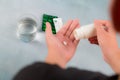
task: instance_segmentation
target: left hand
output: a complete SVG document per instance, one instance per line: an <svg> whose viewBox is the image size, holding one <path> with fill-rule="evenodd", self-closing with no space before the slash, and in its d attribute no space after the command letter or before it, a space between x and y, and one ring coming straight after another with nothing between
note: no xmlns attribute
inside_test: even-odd
<svg viewBox="0 0 120 80"><path fill-rule="evenodd" d="M94 24L95 24L96 29L97 33L97 37L90 38L89 41L93 44L99 44L100 47L103 53L104 60L111 66L116 73L120 73L120 64L119 59L120 61L120 56L119 52L120 52L117 41L116 37L116 33L112 25L109 21L101 20L96 20Z"/></svg>
<svg viewBox="0 0 120 80"><path fill-rule="evenodd" d="M46 38L48 49L48 55L46 59L46 62L49 63L54 64L58 64L59 66L64 68L68 61L72 58L74 54L76 49L79 42L80 41L75 40L74 35L73 37L73 33L74 29L78 28L80 25L79 26L79 21L77 20L72 20L68 21L66 25L64 25L60 31L55 35L52 34L51 25L48 23L46 23L47 28L46 29Z"/></svg>
<svg viewBox="0 0 120 80"><path fill-rule="evenodd" d="M118 50L118 44L116 38L116 34L111 23L109 22L111 21L101 20L96 20L94 24L95 24L96 29L97 33L97 36L90 38L89 39L90 43L99 45L101 48L102 49L105 60L108 61L108 60L107 56L111 54L109 53L112 53L117 50Z"/></svg>

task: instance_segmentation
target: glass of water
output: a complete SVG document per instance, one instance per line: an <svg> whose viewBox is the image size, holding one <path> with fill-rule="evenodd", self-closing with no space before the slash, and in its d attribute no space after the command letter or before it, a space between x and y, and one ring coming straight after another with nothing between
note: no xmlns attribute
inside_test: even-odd
<svg viewBox="0 0 120 80"><path fill-rule="evenodd" d="M25 16L21 18L18 22L18 24L17 35L19 39L25 42L30 42L34 40L36 36L37 30L37 23L34 17L32 16Z"/></svg>

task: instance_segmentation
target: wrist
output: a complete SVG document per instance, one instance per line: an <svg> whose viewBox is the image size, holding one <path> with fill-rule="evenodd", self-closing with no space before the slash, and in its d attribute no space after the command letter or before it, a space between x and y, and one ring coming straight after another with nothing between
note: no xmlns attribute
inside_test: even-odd
<svg viewBox="0 0 120 80"><path fill-rule="evenodd" d="M45 62L49 64L56 65L60 66L61 68L65 68L67 63L66 63L64 59L61 58L61 56L57 56L55 52L55 54L53 53L48 53L47 58L46 56L46 61Z"/></svg>

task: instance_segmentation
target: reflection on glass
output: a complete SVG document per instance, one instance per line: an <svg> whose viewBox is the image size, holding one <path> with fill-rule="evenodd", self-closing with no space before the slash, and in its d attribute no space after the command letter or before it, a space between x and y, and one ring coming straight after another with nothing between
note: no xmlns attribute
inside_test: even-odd
<svg viewBox="0 0 120 80"><path fill-rule="evenodd" d="M34 20L31 16L27 16L22 18L21 18L18 23L17 35L19 39L20 39L25 42L32 42L30 41L34 40L35 37L37 32L37 24L35 20L35 18Z"/></svg>

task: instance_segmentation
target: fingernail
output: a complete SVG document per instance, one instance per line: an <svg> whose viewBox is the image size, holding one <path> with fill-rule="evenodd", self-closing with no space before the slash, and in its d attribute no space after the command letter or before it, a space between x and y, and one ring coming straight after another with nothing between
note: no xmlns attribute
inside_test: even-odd
<svg viewBox="0 0 120 80"><path fill-rule="evenodd" d="M74 19L77 21L79 21L79 19Z"/></svg>
<svg viewBox="0 0 120 80"><path fill-rule="evenodd" d="M73 21L74 20L70 20L68 21L72 23Z"/></svg>
<svg viewBox="0 0 120 80"><path fill-rule="evenodd" d="M48 22L46 22L46 25L50 23Z"/></svg>
<svg viewBox="0 0 120 80"><path fill-rule="evenodd" d="M102 26L104 30L108 32L108 27L104 26Z"/></svg>

